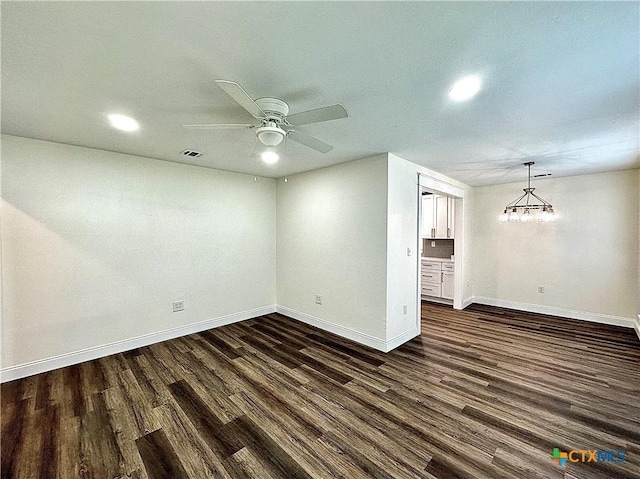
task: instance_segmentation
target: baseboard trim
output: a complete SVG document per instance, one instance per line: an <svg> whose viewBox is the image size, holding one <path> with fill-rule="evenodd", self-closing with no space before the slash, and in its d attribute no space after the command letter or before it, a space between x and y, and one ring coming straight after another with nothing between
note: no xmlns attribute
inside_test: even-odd
<svg viewBox="0 0 640 479"><path fill-rule="evenodd" d="M519 310L523 311L563 317L611 325L634 328L634 318L629 318L611 315L562 308L550 306L496 299L478 296L474 296L472 302L486 305Z"/></svg>
<svg viewBox="0 0 640 479"><path fill-rule="evenodd" d="M321 319L303 312L281 305L277 305L277 312L284 315L326 331L330 332L339 336L373 348L380 351L387 352L386 347L386 341L382 339L360 332L354 329Z"/></svg>
<svg viewBox="0 0 640 479"><path fill-rule="evenodd" d="M400 346L410 340L420 335L419 330L415 326L410 329L386 341L385 346L384 352L388 352Z"/></svg>
<svg viewBox="0 0 640 479"><path fill-rule="evenodd" d="M432 296L422 295L420 300L424 301L441 304L446 305L453 306L454 301L449 299L445 299Z"/></svg>
<svg viewBox="0 0 640 479"><path fill-rule="evenodd" d="M414 327L386 341L359 331L280 305L268 305L158 332L151 333L131 338L14 366L0 369L0 384L9 381L72 365L187 335L277 312L302 322L383 352L388 352L419 335L418 329ZM463 309L473 303L582 320L624 327L633 328L640 340L640 314L636 319L528 303L524 303L477 296L472 296L462 302Z"/></svg>
<svg viewBox="0 0 640 479"><path fill-rule="evenodd" d="M110 343L63 354L49 358L34 361L18 365L0 369L0 383L9 381L72 365L137 348L218 327L276 312L276 305L269 305L223 316L162 331L147 334Z"/></svg>
<svg viewBox="0 0 640 479"><path fill-rule="evenodd" d="M462 301L462 308L460 309L464 309L473 303L474 299L474 297L472 296L467 298Z"/></svg>

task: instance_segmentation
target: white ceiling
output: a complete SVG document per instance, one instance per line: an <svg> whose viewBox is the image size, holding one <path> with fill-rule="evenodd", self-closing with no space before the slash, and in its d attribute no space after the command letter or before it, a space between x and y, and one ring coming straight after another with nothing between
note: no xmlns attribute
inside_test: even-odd
<svg viewBox="0 0 640 479"><path fill-rule="evenodd" d="M388 151L474 186L526 179L523 161L536 161L533 173L549 173L559 176L639 167L640 69L639 2L343 2L1 2L2 132L4 133L272 177L279 177ZM346 105L349 118L299 128L336 147L326 156L288 140L287 157L272 167L251 158L256 135L250 130L189 131L180 126L185 123L246 122L252 118L212 81L217 78L237 81L255 98L272 95L288 102L292 113L338 103ZM447 90L457 78L470 73L482 74L484 85L478 97L464 104L448 101ZM142 126L132 135L109 128L106 113L131 114ZM205 153L201 158L190 159L179 156L186 147Z"/></svg>

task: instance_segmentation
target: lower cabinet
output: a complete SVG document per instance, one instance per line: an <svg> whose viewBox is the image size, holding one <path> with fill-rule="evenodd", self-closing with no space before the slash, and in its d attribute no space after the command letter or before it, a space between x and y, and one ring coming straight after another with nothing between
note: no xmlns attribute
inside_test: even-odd
<svg viewBox="0 0 640 479"><path fill-rule="evenodd" d="M425 295L437 297L441 297L441 287L442 289L441 283L423 283L422 288L422 294Z"/></svg>
<svg viewBox="0 0 640 479"><path fill-rule="evenodd" d="M453 299L454 295L454 273L450 272L443 272L442 274L441 293L441 297L445 299Z"/></svg>
<svg viewBox="0 0 640 479"><path fill-rule="evenodd" d="M452 300L454 296L454 266L453 262L448 262L421 259L421 294L427 296Z"/></svg>

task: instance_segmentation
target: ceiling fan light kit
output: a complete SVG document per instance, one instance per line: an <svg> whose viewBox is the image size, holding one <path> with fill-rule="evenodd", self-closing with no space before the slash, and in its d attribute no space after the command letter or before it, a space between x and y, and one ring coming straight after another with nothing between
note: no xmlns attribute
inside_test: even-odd
<svg viewBox="0 0 640 479"><path fill-rule="evenodd" d="M339 104L298 113L289 116L289 107L287 103L277 98L266 97L253 100L245 90L236 82L225 80L214 81L233 99L256 119L260 121L259 125L247 124L204 124L182 125L186 128L199 129L228 128L256 128L256 136L260 143L268 148L260 155L265 163L275 163L279 157L277 153L267 150L281 144L286 137L296 142L322 153L330 152L333 147L315 138L295 129L295 125L307 124L344 118L348 116L346 109Z"/></svg>
<svg viewBox="0 0 640 479"><path fill-rule="evenodd" d="M509 222L532 222L535 218L539 222L553 222L557 218L551 204L534 193L535 188L531 188L531 167L535 162L526 162L523 165L528 167L528 187L524 189L524 194L508 204L504 209L504 211L500 216L500 221L504 223ZM538 211L538 215L534 218L533 211Z"/></svg>
<svg viewBox="0 0 640 479"><path fill-rule="evenodd" d="M267 146L276 146L280 144L286 135L286 132L277 126L275 122L268 122L268 125L257 128L256 132L257 136L261 143Z"/></svg>

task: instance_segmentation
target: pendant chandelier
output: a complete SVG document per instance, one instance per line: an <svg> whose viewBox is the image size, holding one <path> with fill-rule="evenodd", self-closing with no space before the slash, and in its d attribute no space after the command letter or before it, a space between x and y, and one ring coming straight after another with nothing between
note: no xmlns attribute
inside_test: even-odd
<svg viewBox="0 0 640 479"><path fill-rule="evenodd" d="M535 162L527 162L523 165L528 167L528 187L523 189L524 194L508 204L500 217L500 222L530 222L536 219L540 222L553 222L556 218L551 204L538 196L534 192L535 188L531 188L531 167ZM534 212L538 212L534 219Z"/></svg>

